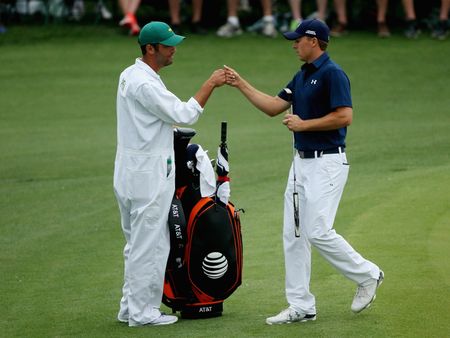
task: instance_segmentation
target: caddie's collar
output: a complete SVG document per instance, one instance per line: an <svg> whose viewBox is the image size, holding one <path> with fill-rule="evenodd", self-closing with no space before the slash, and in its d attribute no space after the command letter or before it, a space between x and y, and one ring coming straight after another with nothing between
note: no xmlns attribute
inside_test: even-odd
<svg viewBox="0 0 450 338"><path fill-rule="evenodd" d="M160 79L160 78L159 74L154 71L151 67L142 60L142 58L137 58L135 64L138 67L142 69L148 73L150 75L155 78Z"/></svg>

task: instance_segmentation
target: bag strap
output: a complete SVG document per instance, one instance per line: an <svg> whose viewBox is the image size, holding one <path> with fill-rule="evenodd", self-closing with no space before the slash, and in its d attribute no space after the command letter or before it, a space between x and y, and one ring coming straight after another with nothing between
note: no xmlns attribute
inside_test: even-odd
<svg viewBox="0 0 450 338"><path fill-rule="evenodd" d="M186 221L181 201L175 194L174 196L171 205L169 213L168 222L170 235L171 249L174 255L176 263L176 268L182 268L184 255L184 251L186 243Z"/></svg>

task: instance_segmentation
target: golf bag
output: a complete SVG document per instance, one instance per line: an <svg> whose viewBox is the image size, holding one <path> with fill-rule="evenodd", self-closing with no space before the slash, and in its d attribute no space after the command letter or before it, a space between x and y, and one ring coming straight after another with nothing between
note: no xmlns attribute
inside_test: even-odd
<svg viewBox="0 0 450 338"><path fill-rule="evenodd" d="M226 142L223 141L219 151L226 151L226 165L219 164L219 160L225 161L222 155L217 163L219 177L212 194L202 198L202 173L199 169L209 171L215 181L211 162L199 145L188 143L195 134L194 129L182 128L175 128L174 133L175 160L176 172L176 191L169 215L169 224L171 243L171 248L166 269L163 298L163 303L172 309L174 313L180 310L182 318L205 318L218 316L222 314L224 300L232 294L241 283L242 265L242 241L240 225L239 212L228 200L229 194L229 189L224 189L228 196L220 199L217 194L223 184L229 187L228 171L222 171L223 167L228 169ZM206 161L199 165L199 152L206 156Z"/></svg>

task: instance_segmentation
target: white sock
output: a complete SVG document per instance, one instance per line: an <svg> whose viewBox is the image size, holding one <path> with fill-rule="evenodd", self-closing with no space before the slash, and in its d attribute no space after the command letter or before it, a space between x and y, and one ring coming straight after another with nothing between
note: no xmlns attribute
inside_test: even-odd
<svg viewBox="0 0 450 338"><path fill-rule="evenodd" d="M274 18L273 15L264 15L266 16L262 16L264 17L262 18L264 22L274 22Z"/></svg>
<svg viewBox="0 0 450 338"><path fill-rule="evenodd" d="M236 27L240 26L239 19L237 16L229 16L227 20L227 22Z"/></svg>

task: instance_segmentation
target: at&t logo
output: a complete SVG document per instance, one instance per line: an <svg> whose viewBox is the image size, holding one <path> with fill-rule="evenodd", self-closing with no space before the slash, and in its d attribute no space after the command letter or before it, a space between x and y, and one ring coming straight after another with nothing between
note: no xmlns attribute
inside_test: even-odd
<svg viewBox="0 0 450 338"><path fill-rule="evenodd" d="M226 258L222 253L218 252L211 252L203 259L202 268L204 273L208 278L213 279L218 279L222 277L226 272L228 268L228 262Z"/></svg>

